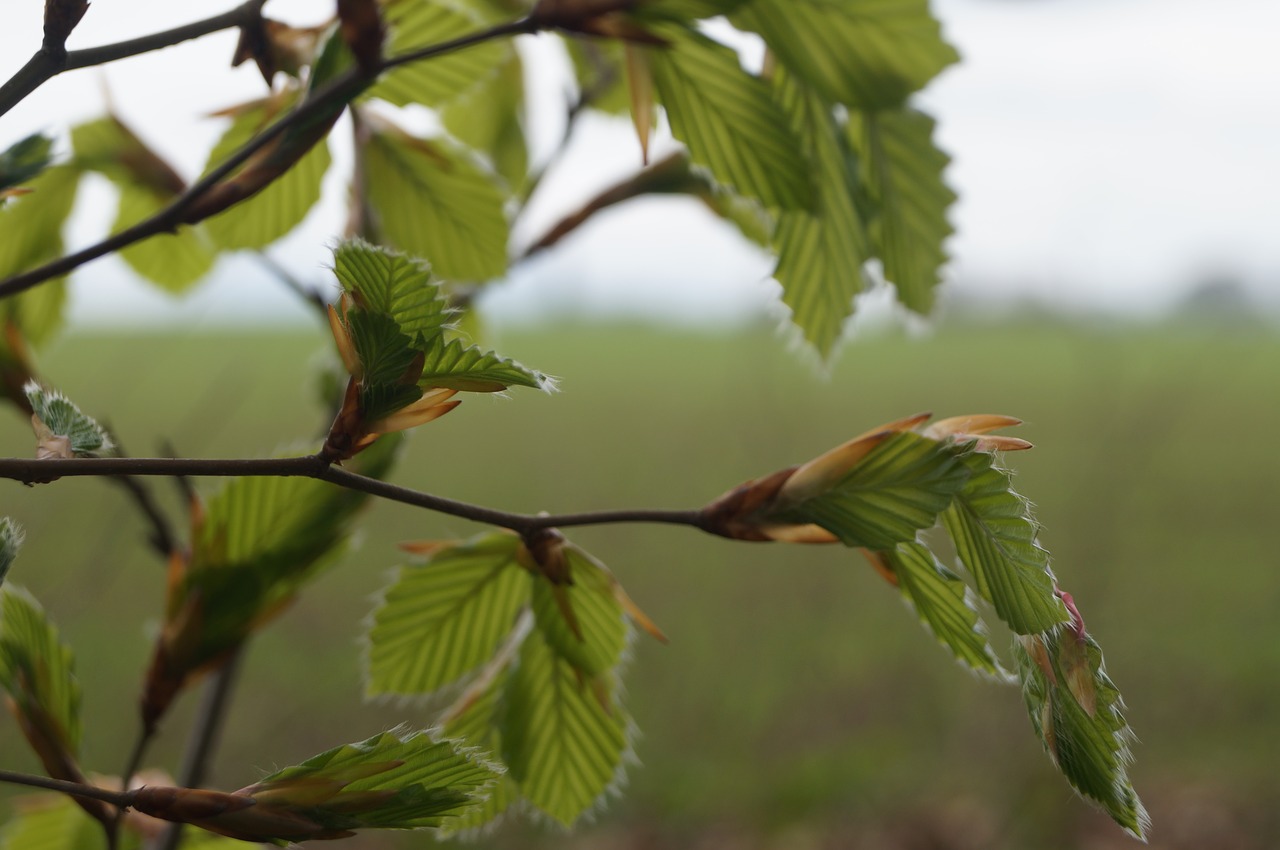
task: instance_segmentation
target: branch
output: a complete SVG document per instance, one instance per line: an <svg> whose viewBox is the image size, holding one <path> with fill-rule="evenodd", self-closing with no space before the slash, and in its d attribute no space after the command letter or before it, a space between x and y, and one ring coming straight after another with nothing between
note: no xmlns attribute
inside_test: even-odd
<svg viewBox="0 0 1280 850"><path fill-rule="evenodd" d="M0 782L4 782L60 792L74 797L99 800L121 808L126 808L132 805L134 795L129 792L119 792L82 783L72 782L0 769Z"/></svg>
<svg viewBox="0 0 1280 850"><path fill-rule="evenodd" d="M5 114L45 82L63 72L103 64L173 45L226 29L244 26L259 18L266 0L248 0L239 6L221 14L169 30L113 44L73 51L51 51L43 47L0 88L0 115Z"/></svg>
<svg viewBox="0 0 1280 850"><path fill-rule="evenodd" d="M225 208L211 209L206 215L190 216L186 214L217 185L257 152L285 132L351 100L370 80L370 76L356 68L339 75L311 94L295 109L241 147L156 214L91 246L0 282L0 298L17 294L47 280L64 275L95 259L114 252L154 235L175 231L180 224L194 224ZM383 60L377 72L384 72L406 64L445 54L500 37L536 32L541 25L529 17L487 28L449 41L425 47Z"/></svg>
<svg viewBox="0 0 1280 850"><path fill-rule="evenodd" d="M381 498L527 534L544 528L626 523L650 523L684 525L706 530L700 510L627 509L554 515L513 513L450 499L379 480L330 464L317 454L297 457L257 459L117 458L29 459L0 458L0 477L29 484L46 483L65 477L128 475L140 476L267 477L309 477Z"/></svg>

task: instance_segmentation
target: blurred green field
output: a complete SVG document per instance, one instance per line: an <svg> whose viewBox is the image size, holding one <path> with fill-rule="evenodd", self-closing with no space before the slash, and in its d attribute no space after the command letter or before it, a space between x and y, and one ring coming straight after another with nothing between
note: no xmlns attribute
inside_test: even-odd
<svg viewBox="0 0 1280 850"><path fill-rule="evenodd" d="M1015 413L1037 450L1012 457L1021 490L1035 502L1061 583L1074 594L1128 703L1139 737L1134 779L1153 816L1152 847L1263 848L1280 846L1280 624L1280 453L1274 446L1280 431L1280 336L1258 328L1089 326L1043 321L992 325L947 323L925 340L873 333L847 348L829 377L819 376L766 330L717 335L618 326L527 331L493 340L501 351L563 378L561 394L469 399L458 411L417 433L395 480L448 496L524 511L696 506L746 478L806 459L871 426L915 411ZM629 705L643 733L624 796L572 837L516 818L473 846L481 848L940 848L1111 848L1132 842L1072 794L1034 741L1017 690L981 683L952 664L858 555L840 549L731 544L676 528L627 526L578 530L571 536L604 560L673 639L669 647L639 639L627 679ZM186 456L262 455L325 427L312 398L323 336L316 334L82 335L64 339L40 357L41 372L90 412L104 414L132 454L158 453L163 438ZM212 782L238 788L265 771L400 722L428 724L430 706L361 704L356 642L380 582L397 559L395 540L475 534L478 526L382 503L369 512L364 543L251 648ZM74 645L85 689L88 766L118 773L135 730L135 692L163 589L163 566L140 544L145 529L130 505L102 481L70 480L32 489L0 481L0 509L26 526L29 541L10 578L36 592ZM194 699L190 694L169 721L152 761L175 770ZM18 416L0 416L0 453L26 455L31 433ZM0 722L0 764L35 770L11 721Z"/></svg>

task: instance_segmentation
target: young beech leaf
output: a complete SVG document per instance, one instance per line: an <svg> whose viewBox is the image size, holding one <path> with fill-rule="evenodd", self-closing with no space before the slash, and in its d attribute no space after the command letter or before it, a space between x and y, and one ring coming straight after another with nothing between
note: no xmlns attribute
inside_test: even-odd
<svg viewBox="0 0 1280 850"><path fill-rule="evenodd" d="M105 835L101 825L85 815L71 798L60 794L35 794L17 797L12 800L12 813L0 830L0 848L7 850L107 850ZM121 850L136 850L142 845L135 836L126 830L122 837Z"/></svg>
<svg viewBox="0 0 1280 850"><path fill-rule="evenodd" d="M441 387L470 392L500 392L512 386L520 386L552 392L556 387L556 380L538 371L530 369L515 361L475 346L467 346L459 339L446 340L441 334L428 341L419 340L420 351L425 355L419 385L424 389Z"/></svg>
<svg viewBox="0 0 1280 850"><path fill-rule="evenodd" d="M522 61L518 53L512 52L499 68L497 73L476 88L453 100L442 111L442 120L452 136L487 157L492 168L506 182L508 190L523 198L528 178L529 154L524 131L525 121L525 79Z"/></svg>
<svg viewBox="0 0 1280 850"><path fill-rule="evenodd" d="M366 638L366 694L370 696L427 694L450 684L486 663L507 637L520 610L528 603L529 579L517 561L520 538L510 534L491 534L441 546L430 554L424 563L401 566L373 616Z"/></svg>
<svg viewBox="0 0 1280 850"><path fill-rule="evenodd" d="M44 170L51 163L52 138L39 133L23 138L0 153L0 200L10 190L27 182Z"/></svg>
<svg viewBox="0 0 1280 850"><path fill-rule="evenodd" d="M355 513L367 502L367 496L310 478L233 478L194 515L191 552L176 554L171 561L165 618L155 646L142 707L145 722L154 723L167 709L172 699L193 676L219 666L244 639L284 610L304 584L343 552ZM395 459L398 439L384 440L352 462L353 469L373 477L385 476Z"/></svg>
<svg viewBox="0 0 1280 850"><path fill-rule="evenodd" d="M388 315L393 319L401 332L411 338L432 336L448 326L455 317L431 272L430 266L424 261L373 245L359 238L340 243L334 250L334 272L344 291L352 294L361 309Z"/></svg>
<svg viewBox="0 0 1280 850"><path fill-rule="evenodd" d="M740 29L759 34L780 63L832 103L840 103L856 109L880 109L897 107L946 67L959 59L955 50L942 39L937 19L931 15L927 0L753 0L729 15L732 23Z"/></svg>
<svg viewBox="0 0 1280 850"><path fill-rule="evenodd" d="M617 675L608 673L596 678L592 686L585 686L580 674L550 646L537 628L524 641L504 693L505 700L500 722L502 758L524 797L547 816L567 827L600 803L621 781L626 760L630 757L634 725L617 700Z"/></svg>
<svg viewBox="0 0 1280 850"><path fill-rule="evenodd" d="M810 172L800 152L804 145L771 95L767 83L744 70L735 51L687 28L667 25L654 30L669 46L649 48L653 82L670 121L673 134L688 146L693 161L708 168L717 181L763 202L766 206L790 209L810 207L814 195Z"/></svg>
<svg viewBox="0 0 1280 850"><path fill-rule="evenodd" d="M9 696L10 706L30 744L52 777L76 781L82 777L75 765L81 737L81 694L72 651L61 640L39 603L26 591L9 584L0 588L0 686Z"/></svg>
<svg viewBox="0 0 1280 850"><path fill-rule="evenodd" d="M774 94L800 143L795 152L816 180L816 199L810 208L780 211L773 237L779 260L773 275L782 288L782 301L790 308L793 322L821 357L830 357L854 308L854 297L865 288L863 267L871 251L857 196L857 180L846 143L828 103L792 75L780 71L774 75Z"/></svg>
<svg viewBox="0 0 1280 850"><path fill-rule="evenodd" d="M952 652L957 661L975 671L1001 681L1009 681L1011 676L1001 665L988 639L985 626L975 606L973 594L959 577L945 568L923 544L913 541L900 544L893 550L882 552L867 552L867 557L898 587L904 598L915 610L921 621L938 640Z"/></svg>
<svg viewBox="0 0 1280 850"><path fill-rule="evenodd" d="M1118 691L1106 673L1100 648L1079 622L1054 628L1042 634L1018 637L1013 644L1027 709L1033 726L1055 764L1079 793L1096 802L1120 825L1138 838L1143 838L1150 821L1130 781L1126 768L1132 759L1130 745L1134 736L1123 716L1124 705Z"/></svg>
<svg viewBox="0 0 1280 850"><path fill-rule="evenodd" d="M846 455L834 452L797 471L784 485L768 518L780 524L815 525L837 536L845 545L886 551L914 539L917 532L930 527L964 485L969 475L952 444L936 441L910 431L868 436L869 450Z"/></svg>
<svg viewBox="0 0 1280 850"><path fill-rule="evenodd" d="M24 533L21 527L9 517L0 517L0 585L2 585L11 565L15 559L24 539Z"/></svg>
<svg viewBox="0 0 1280 850"><path fill-rule="evenodd" d="M946 255L942 243L953 232L946 215L957 195L943 182L942 173L950 159L932 143L934 120L920 112L905 108L878 112L850 112L848 134L858 158L861 181L873 202L871 234L876 254L881 260L885 277L895 285L899 301L922 316L930 312Z"/></svg>
<svg viewBox="0 0 1280 850"><path fill-rule="evenodd" d="M368 93L368 97L384 99L397 106L416 104L437 108L448 104L489 79L514 52L510 44L490 40L470 48L433 59L429 62L409 63L385 75ZM449 2L423 2L419 0L387 0L384 6L384 17L390 29L390 37L385 53L392 56L473 33L484 26L484 19L465 3Z"/></svg>
<svg viewBox="0 0 1280 850"><path fill-rule="evenodd" d="M374 216L375 231L392 246L428 259L434 271L443 278L458 281L482 281L502 276L507 270L508 223L505 206L508 197L502 182L473 153L447 138L420 139L383 121L369 123L371 131L362 151L367 183L367 199Z"/></svg>
<svg viewBox="0 0 1280 850"><path fill-rule="evenodd" d="M24 385L24 392L33 411L32 424L38 441L37 458L52 458L91 457L112 447L111 441L105 430L96 421L82 413L75 404L60 393L46 388L33 380Z"/></svg>
<svg viewBox="0 0 1280 850"><path fill-rule="evenodd" d="M137 795L134 808L152 816L190 823L220 834L246 841L290 842L348 837L359 829L416 829L441 827L481 802L502 771L449 741L436 741L427 733L398 729L322 753L300 764L277 772L231 794L180 788L143 788Z"/></svg>
<svg viewBox="0 0 1280 850"><path fill-rule="evenodd" d="M254 157L225 184L228 188L238 179L253 196L208 219L205 225L215 244L224 249L262 248L284 236L296 227L319 199L322 180L331 162L327 144L301 135L285 134ZM228 110L233 122L211 151L206 171L215 167L294 106L300 97L297 90L286 89L265 99Z"/></svg>
<svg viewBox="0 0 1280 850"><path fill-rule="evenodd" d="M971 577L978 593L993 605L998 616L1017 634L1037 634L1069 619L1068 611L1056 594L1048 554L1036 541L1037 526L1031 517L1029 503L1013 490L1009 473L995 465L994 455L974 450L963 457L962 462L968 473L967 481L943 516L945 526L955 545L959 558Z"/></svg>
<svg viewBox="0 0 1280 850"><path fill-rule="evenodd" d="M0 278L6 278L63 255L62 228L73 208L82 174L77 169L66 166L54 166L44 170L25 186L30 192L5 202L0 209L0 232L5 235L0 241ZM66 278L58 278L15 296L0 300L0 325L16 327L29 345L37 346L49 338L61 323L66 296ZM0 341L0 347L13 347L8 340ZM13 389L20 387L22 382L18 381Z"/></svg>

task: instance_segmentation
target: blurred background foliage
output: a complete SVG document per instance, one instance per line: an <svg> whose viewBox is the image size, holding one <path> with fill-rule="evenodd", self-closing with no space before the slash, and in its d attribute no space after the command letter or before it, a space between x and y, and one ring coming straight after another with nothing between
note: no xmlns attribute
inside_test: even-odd
<svg viewBox="0 0 1280 850"><path fill-rule="evenodd" d="M411 440L411 450L393 478L441 494L519 511L696 506L748 477L804 460L870 426L914 411L1014 413L1037 450L1010 458L1020 490L1033 498L1061 583L1075 594L1091 632L1101 641L1139 737L1133 778L1153 818L1153 848L1265 848L1280 845L1280 786L1272 745L1280 706L1280 578L1275 517L1280 411L1273 390L1280 338L1262 323L1186 318L1142 325L1025 314L997 321L953 314L920 340L890 329L863 334L824 378L798 358L783 356L770 330L678 332L637 325L557 325L500 334L501 350L562 378L562 394L475 399ZM858 554L829 548L731 545L675 527L577 528L570 537L605 561L673 641L635 643L626 700L643 732L624 796L597 822L571 834L510 820L471 846L490 848L1064 848L1128 847L1131 840L1071 793L1033 740L1017 696L979 682L948 660ZM327 339L303 332L75 332L41 352L39 371L122 435L129 453L156 454L163 438L188 457L263 455L328 424L313 400ZM430 723L433 705L362 705L357 637L404 539L469 536L477 526L394 504L377 504L366 518L364 541L251 646L211 784L230 790L331 745L337 729L370 734L399 722ZM85 694L87 766L120 765L135 731L135 706L120 699L121 683L139 681L163 595L163 566L147 548L137 511L103 482L80 478L26 491L5 487L0 510L25 525L29 537L16 569L76 649ZM150 761L176 765L195 699L186 695ZM38 770L12 723L3 723L0 748L8 768ZM0 417L0 443L13 456L27 452L31 433L19 416ZM417 846L432 838L361 835L352 847Z"/></svg>

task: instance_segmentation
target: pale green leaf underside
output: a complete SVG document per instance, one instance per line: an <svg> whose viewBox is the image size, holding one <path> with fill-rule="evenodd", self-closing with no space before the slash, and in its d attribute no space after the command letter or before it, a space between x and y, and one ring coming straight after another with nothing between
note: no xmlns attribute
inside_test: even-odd
<svg viewBox="0 0 1280 850"><path fill-rule="evenodd" d="M503 760L527 800L555 821L568 826L601 801L619 780L629 747L630 720L614 698L608 712L600 705L592 689L582 685L572 666L554 653L536 629L525 639L518 661L507 686L505 710L501 727Z"/></svg>
<svg viewBox="0 0 1280 850"><path fill-rule="evenodd" d="M43 731L53 736L64 751L73 757L78 751L81 737L81 690L75 675L75 663L71 649L60 641L57 631L37 601L27 591L10 584L0 587L0 685L9 695L21 715L29 719L38 717Z"/></svg>
<svg viewBox="0 0 1280 850"><path fill-rule="evenodd" d="M538 371L529 369L515 361L474 346L467 346L459 339L445 340L443 336L438 335L429 341L420 339L417 344L425 351L426 359L419 384L424 390L437 387L474 392L499 392L513 385L548 390L554 388L555 381Z"/></svg>
<svg viewBox="0 0 1280 850"><path fill-rule="evenodd" d="M857 109L880 109L898 106L959 57L955 50L942 39L938 21L930 12L927 0L755 0L730 16L735 25L760 34L781 63L820 92L825 99Z"/></svg>
<svg viewBox="0 0 1280 850"><path fill-rule="evenodd" d="M487 661L510 632L514 619L529 597L528 574L515 560L519 540L515 535L495 534L477 538L433 554L426 563L399 567L394 584L386 591L367 637L367 695L399 694L403 695L426 694L450 684Z"/></svg>
<svg viewBox="0 0 1280 850"><path fill-rule="evenodd" d="M814 523L837 535L845 545L880 550L893 549L897 544L913 540L918 531L931 527L966 481L966 469L955 455L954 447L910 432L903 432L886 439L826 491L783 509L776 518L787 522Z"/></svg>
<svg viewBox="0 0 1280 850"><path fill-rule="evenodd" d="M345 291L358 294L360 306L369 310L386 314L393 318L403 333L411 337L420 333L429 334L449 324L451 315L427 264L420 260L373 246L360 240L350 240L339 245L334 252L334 272Z"/></svg>
<svg viewBox="0 0 1280 850"><path fill-rule="evenodd" d="M401 729L379 734L359 743L345 745L315 756L300 764L274 773L257 783L259 787L305 779L345 778L359 773L359 768L386 765L387 769L347 783L340 794L326 805L307 810L307 815L327 825L343 828L383 828L408 829L439 826L446 819L460 814L479 802L486 790L501 775L492 766L457 748L452 741L434 741L425 731L407 734ZM343 797L372 791L396 791L400 792L378 806L364 806L345 812L342 806Z"/></svg>
<svg viewBox="0 0 1280 850"><path fill-rule="evenodd" d="M62 256L63 250L62 228L74 205L81 175L75 168L56 166L45 170L25 184L32 193L7 201L0 208L0 278L6 278ZM38 345L49 337L61 322L66 293L65 278L58 278L15 296L0 300L0 319L13 322L32 345Z"/></svg>
<svg viewBox="0 0 1280 850"><path fill-rule="evenodd" d="M693 162L707 167L718 182L762 201L766 206L787 209L809 207L813 196L810 174L796 152L801 146L778 105L772 100L767 83L743 70L736 52L686 28L663 26L656 33L671 43L669 47L651 49L648 54L655 86L669 119L674 136L687 145Z"/></svg>
<svg viewBox="0 0 1280 850"><path fill-rule="evenodd" d="M514 53L510 44L491 40L447 55L405 65L387 74L369 92L368 96L381 98L398 106L414 103L432 107L442 106L488 78L502 62ZM483 20L461 4L439 0L392 0L384 6L383 14L389 25L390 37L385 52L391 56L454 39L478 31L483 25Z"/></svg>
<svg viewBox="0 0 1280 850"><path fill-rule="evenodd" d="M323 177L332 161L326 142L316 144L283 174L256 195L207 220L204 225L216 245L224 249L253 249L265 247L288 233L301 222L319 199ZM292 101L285 101L270 112L262 106L248 110L237 116L211 152L206 170L215 167L259 132L292 105Z"/></svg>
<svg viewBox="0 0 1280 850"><path fill-rule="evenodd" d="M992 454L972 451L963 461L970 472L969 481L943 515L945 526L954 543L960 560L968 571L979 594L993 605L998 616L1018 634L1035 634L1067 620L1068 612L1056 595L1047 552L1036 543L1036 525L1030 516L1028 503L1012 489L1012 483L1007 472L995 466Z"/></svg>
<svg viewBox="0 0 1280 850"><path fill-rule="evenodd" d="M985 628L963 581L940 564L926 546L916 542L908 542L883 553L898 580L901 593L909 601L923 623L943 645L949 648L958 661L976 671L1001 680L1007 680L1009 675L1002 667L987 637Z"/></svg>
<svg viewBox="0 0 1280 850"><path fill-rule="evenodd" d="M394 247L425 258L439 276L452 280L480 281L501 276L507 269L508 226L504 206L506 198L495 176L482 167L470 153L443 138L428 142L376 132L364 149L368 200L376 216L378 232Z"/></svg>
<svg viewBox="0 0 1280 850"><path fill-rule="evenodd" d="M782 300L792 311L792 320L822 357L830 356L842 333L846 319L854 312L854 297L864 289L863 266L870 252L864 225L855 202L855 179L840 131L827 104L819 96L788 75L778 75L776 94L795 132L804 142L793 155L805 162L817 180L817 198L813 209L782 211L773 237L779 260L773 275L782 287Z"/></svg>
<svg viewBox="0 0 1280 850"><path fill-rule="evenodd" d="M540 575L533 578L532 608L537 629L556 654L586 676L595 676L613 669L619 662L627 641L628 627L622 608L613 593L612 578L583 551L572 545L566 545L565 552L571 584L559 587ZM557 599L562 594L573 614L582 638L576 634L563 613Z"/></svg>
<svg viewBox="0 0 1280 850"><path fill-rule="evenodd" d="M875 214L870 227L875 249L882 262L885 278L895 284L900 302L921 315L931 311L942 267L947 258L942 243L953 232L946 215L956 196L943 181L943 172L950 159L933 144L934 120L916 110L902 109L875 113L850 113L849 136L859 156L861 178L874 202Z"/></svg>
<svg viewBox="0 0 1280 850"><path fill-rule="evenodd" d="M188 289L212 268L217 255L202 227L183 226L176 233L155 235L120 250L119 254L137 274L172 293L180 293ZM173 199L158 196L155 191L135 183L115 182L120 195L117 217L112 227L113 234L155 214Z"/></svg>
<svg viewBox="0 0 1280 850"><path fill-rule="evenodd" d="M1063 643L1079 640L1073 629L1061 628L1050 634L1026 640L1038 642L1053 673L1052 680L1028 653L1022 640L1014 640L1014 651L1023 685L1023 694L1034 729L1063 774L1078 792L1100 804L1117 823L1136 836L1142 838L1148 825L1147 814L1130 781L1126 768L1132 759L1130 744L1134 737L1122 713L1124 706L1118 690L1106 674L1100 647L1089 635L1084 638L1083 657L1087 662L1095 703L1091 714L1065 685L1069 672L1062 655Z"/></svg>

